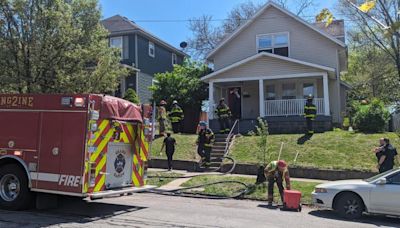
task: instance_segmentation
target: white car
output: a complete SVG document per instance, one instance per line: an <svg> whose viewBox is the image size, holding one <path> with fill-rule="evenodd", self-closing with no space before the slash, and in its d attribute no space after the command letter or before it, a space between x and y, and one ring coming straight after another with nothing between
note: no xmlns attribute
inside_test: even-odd
<svg viewBox="0 0 400 228"><path fill-rule="evenodd" d="M333 209L338 212L342 216L351 219L358 218L365 212L367 213L400 216L400 168L397 168L364 180L354 180L336 181L317 185L312 195L314 204L315 206Z"/></svg>

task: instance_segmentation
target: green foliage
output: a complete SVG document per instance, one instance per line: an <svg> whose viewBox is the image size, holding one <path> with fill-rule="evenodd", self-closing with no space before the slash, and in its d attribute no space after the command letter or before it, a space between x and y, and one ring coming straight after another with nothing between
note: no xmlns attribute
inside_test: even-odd
<svg viewBox="0 0 400 228"><path fill-rule="evenodd" d="M343 128L347 130L350 126L350 118L349 117L345 117L343 121L343 125L342 123L343 127Z"/></svg>
<svg viewBox="0 0 400 228"><path fill-rule="evenodd" d="M97 0L42 0L0 0L0 92L39 93L106 93L114 91L118 86L120 77L127 75L128 70L120 67L118 51L108 47L107 32L100 23L101 14Z"/></svg>
<svg viewBox="0 0 400 228"><path fill-rule="evenodd" d="M356 112L354 118L354 123L357 129L362 132L368 133L383 132L386 128L390 117L390 113L385 107L383 102L378 99L373 99L370 104L361 104L360 102L356 108Z"/></svg>
<svg viewBox="0 0 400 228"><path fill-rule="evenodd" d="M208 99L207 85L200 80L201 77L207 74L209 71L208 66L187 60L186 60L183 65L174 65L174 68L172 72L160 73L155 76L155 81L154 85L149 88L153 93L153 100L158 102L162 100L166 100L168 105L172 104L172 100L177 100L182 107L196 107L200 108L202 101Z"/></svg>
<svg viewBox="0 0 400 228"><path fill-rule="evenodd" d="M123 98L124 99L131 102L135 104L139 104L140 102L140 100L137 94L134 89L128 88L130 89L127 89Z"/></svg>
<svg viewBox="0 0 400 228"><path fill-rule="evenodd" d="M258 123L256 127L256 135L260 137L258 137L257 145L259 149L258 153L257 154L257 160L259 161L259 165L263 166L265 167L267 163L270 159L270 157L268 145L268 134L269 136L268 127L268 122L259 117L258 120L257 118Z"/></svg>

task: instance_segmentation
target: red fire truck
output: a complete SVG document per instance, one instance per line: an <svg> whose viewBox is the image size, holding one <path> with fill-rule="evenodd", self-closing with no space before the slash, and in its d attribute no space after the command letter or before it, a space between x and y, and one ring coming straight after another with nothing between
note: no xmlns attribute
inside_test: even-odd
<svg viewBox="0 0 400 228"><path fill-rule="evenodd" d="M146 175L149 145L145 132L149 132L145 122L149 122L143 114L140 107L121 99L104 95L87 94L81 95L14 95L0 94L0 207L8 209L25 209L33 199L36 193L45 193L74 196L93 199L141 191L152 187L146 185Z"/></svg>

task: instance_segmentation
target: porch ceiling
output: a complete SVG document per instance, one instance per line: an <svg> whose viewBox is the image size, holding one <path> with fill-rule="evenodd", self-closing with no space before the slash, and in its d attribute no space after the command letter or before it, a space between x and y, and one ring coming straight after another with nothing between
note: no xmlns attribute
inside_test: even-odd
<svg viewBox="0 0 400 228"><path fill-rule="evenodd" d="M277 76L283 76L280 78L285 78L285 76L295 75L300 76L307 77L307 73L312 76L327 74L334 77L335 75L335 69L328 67L306 62L269 53L262 52L217 71L202 78L203 81L218 80L227 81L225 80L239 81L254 80L271 77L271 79Z"/></svg>

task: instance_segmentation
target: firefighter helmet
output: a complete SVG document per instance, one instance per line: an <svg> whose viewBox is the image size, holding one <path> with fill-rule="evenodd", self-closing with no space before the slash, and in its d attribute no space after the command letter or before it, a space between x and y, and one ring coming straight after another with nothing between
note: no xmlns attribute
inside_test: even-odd
<svg viewBox="0 0 400 228"><path fill-rule="evenodd" d="M221 102L225 101L225 99L223 98L221 98L220 101Z"/></svg>
<svg viewBox="0 0 400 228"><path fill-rule="evenodd" d="M175 105L173 104L178 104L177 100L174 100L172 104Z"/></svg>
<svg viewBox="0 0 400 228"><path fill-rule="evenodd" d="M313 100L314 96L311 94L310 93L307 97L307 100Z"/></svg>
<svg viewBox="0 0 400 228"><path fill-rule="evenodd" d="M160 103L160 105L166 105L167 104L165 100L161 100Z"/></svg>

